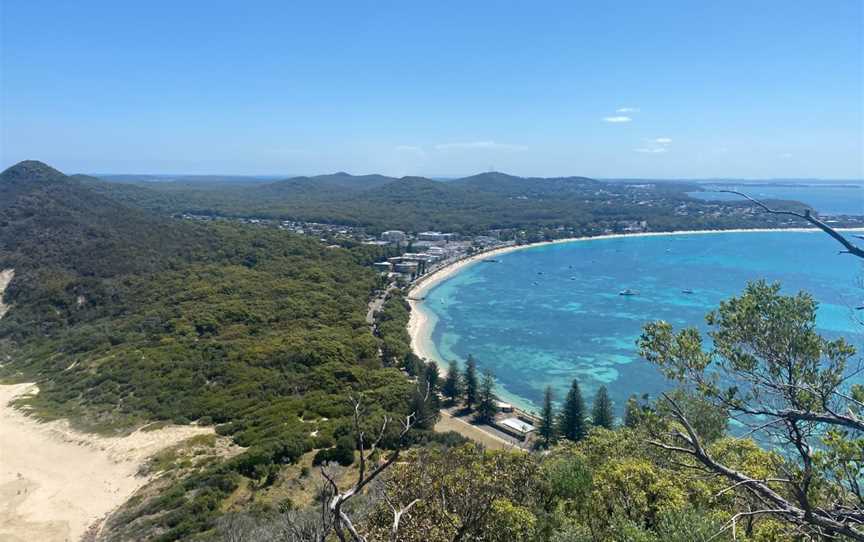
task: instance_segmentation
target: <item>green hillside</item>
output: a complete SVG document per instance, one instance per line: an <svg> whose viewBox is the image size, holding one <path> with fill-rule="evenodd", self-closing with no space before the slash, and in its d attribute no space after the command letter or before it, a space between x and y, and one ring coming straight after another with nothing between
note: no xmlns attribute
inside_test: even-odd
<svg viewBox="0 0 864 542"><path fill-rule="evenodd" d="M12 309L0 322L3 379L38 382L41 392L28 402L41 417L67 417L80 428L107 433L122 433L152 421L210 424L248 450L231 461L200 474L206 492L177 489L172 499L160 501L157 510L175 510L184 520L167 526L161 518L152 521L169 540L207 527L216 509L201 505L200 498L217 504L245 479L264 480L273 469L313 449L330 447L346 429L351 409L345 398L350 393L366 395L372 413L406 411L409 385L395 369L382 368L377 355L378 344L365 321L366 302L374 285L374 272L358 264L369 254L328 248L313 240L270 229L227 225L203 226L158 217L127 207L90 190L80 179L72 179L40 163L26 162L0 173L1 269L16 269L6 300Z"/></svg>

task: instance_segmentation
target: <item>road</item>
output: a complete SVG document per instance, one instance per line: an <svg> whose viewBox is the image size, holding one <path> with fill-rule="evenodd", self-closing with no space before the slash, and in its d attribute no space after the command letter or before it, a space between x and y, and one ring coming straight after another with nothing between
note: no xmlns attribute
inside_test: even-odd
<svg viewBox="0 0 864 542"><path fill-rule="evenodd" d="M491 449L501 449L524 448L526 443L492 426L485 424L475 424L470 421L470 417L455 416L452 412L453 409L441 409L441 417L434 429L439 432L454 431Z"/></svg>

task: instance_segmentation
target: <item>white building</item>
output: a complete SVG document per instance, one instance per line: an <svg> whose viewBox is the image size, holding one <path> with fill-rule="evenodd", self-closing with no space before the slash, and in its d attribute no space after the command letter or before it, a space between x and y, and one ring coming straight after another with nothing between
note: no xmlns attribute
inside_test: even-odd
<svg viewBox="0 0 864 542"><path fill-rule="evenodd" d="M402 243L407 240L407 236L404 231L396 230L389 230L382 233L381 236L382 239L391 243Z"/></svg>
<svg viewBox="0 0 864 542"><path fill-rule="evenodd" d="M456 240L457 236L455 233L448 233L434 232L430 231L428 232L422 232L418 234L418 239L425 241L442 241L447 242L451 241Z"/></svg>
<svg viewBox="0 0 864 542"><path fill-rule="evenodd" d="M501 420L496 423L501 430L518 438L523 439L527 437L532 432L536 430L534 426L515 417L512 417Z"/></svg>

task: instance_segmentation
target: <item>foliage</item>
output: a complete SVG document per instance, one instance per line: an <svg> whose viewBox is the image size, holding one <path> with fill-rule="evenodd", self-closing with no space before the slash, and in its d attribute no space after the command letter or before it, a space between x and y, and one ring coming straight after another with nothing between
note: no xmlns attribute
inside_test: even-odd
<svg viewBox="0 0 864 542"><path fill-rule="evenodd" d="M455 362L451 362L445 378L444 384L442 386L442 393L447 399L449 404L452 405L462 396L462 384L457 363Z"/></svg>
<svg viewBox="0 0 864 542"><path fill-rule="evenodd" d="M594 425L608 429L612 429L614 425L614 409L605 386L601 386L598 391L595 397L592 409L592 421Z"/></svg>
<svg viewBox="0 0 864 542"><path fill-rule="evenodd" d="M464 402L466 408L470 411L477 403L479 399L479 394L477 374L477 362L470 353L466 361L464 375L462 380L464 389L465 398Z"/></svg>
<svg viewBox="0 0 864 542"><path fill-rule="evenodd" d="M497 399L494 393L494 377L491 371L487 369L484 373L480 386L477 402L477 413L476 411L477 420L482 423L491 423L498 411Z"/></svg>
<svg viewBox="0 0 864 542"><path fill-rule="evenodd" d="M247 450L235 458L206 467L135 509L124 511L124 525L148 525L165 540L181 539L211 527L223 501L239 486L261 488L271 484L283 465L316 448L329 448L345 463L348 456L344 429L352 411L345 401L346 393L365 394L377 418L385 413L406 414L411 386L396 369L381 368L376 342L365 321L366 303L375 285L375 273L357 263L366 259L364 249L328 249L316 240L273 229L218 223L203 225L161 218L125 207L88 189L85 181L69 178L43 165L29 163L0 174L0 267L17 271L7 297L13 309L0 321L0 352L4 360L0 376L37 381L41 393L26 401L40 417L69 417L76 426L103 432L124 432L153 421L206 422Z"/></svg>
<svg viewBox="0 0 864 542"><path fill-rule="evenodd" d="M552 399L552 391L551 386L547 386L544 395L544 401L539 425L537 429L538 437L537 446L544 449L549 447L554 441L557 435L557 430L553 408Z"/></svg>
<svg viewBox="0 0 864 542"><path fill-rule="evenodd" d="M666 406L677 423L657 445L692 458L701 468L725 477L737 489L761 500L758 505L763 514L775 516L798 526L798 531L809 536L842 536L864 541L864 495L861 490L864 426L859 389L849 381L858 370L850 370L849 362L856 350L842 339L827 340L816 332L816 301L808 294L780 295L780 285L761 282L750 283L741 296L725 301L707 317L711 347L707 352L698 330L690 328L675 333L666 321L647 325L639 342L642 354L669 376L696 390L715 410L726 411L735 421L784 451L777 465L783 475L769 480L749 470L730 470L724 459L712 454L705 446L716 436L716 423L709 429L698 419L706 409L667 395Z"/></svg>
<svg viewBox="0 0 864 542"><path fill-rule="evenodd" d="M578 383L578 380L574 379L569 390L563 407L560 415L559 432L563 437L572 441L579 441L587 434L585 406Z"/></svg>

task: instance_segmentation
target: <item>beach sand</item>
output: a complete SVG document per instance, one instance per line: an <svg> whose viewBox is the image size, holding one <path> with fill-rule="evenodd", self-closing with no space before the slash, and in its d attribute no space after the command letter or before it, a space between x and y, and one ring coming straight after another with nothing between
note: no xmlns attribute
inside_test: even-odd
<svg viewBox="0 0 864 542"><path fill-rule="evenodd" d="M0 318L2 318L8 311L10 307L3 303L3 296L6 289L14 277L14 269L7 269L5 270L0 270Z"/></svg>
<svg viewBox="0 0 864 542"><path fill-rule="evenodd" d="M123 503L150 479L137 475L140 466L157 451L197 435L213 433L213 429L190 426L172 426L153 431L137 431L125 437L103 437L77 432L64 420L41 423L7 404L16 397L39 392L35 384L0 385L0 542L77 542L89 529L96 530L104 517Z"/></svg>

